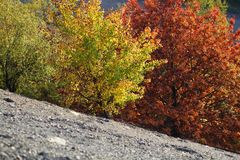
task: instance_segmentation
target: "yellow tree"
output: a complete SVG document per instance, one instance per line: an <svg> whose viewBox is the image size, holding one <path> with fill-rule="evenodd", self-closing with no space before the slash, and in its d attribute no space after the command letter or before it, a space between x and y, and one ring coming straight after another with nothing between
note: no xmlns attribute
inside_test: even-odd
<svg viewBox="0 0 240 160"><path fill-rule="evenodd" d="M159 61L154 61L150 62L151 58L150 54L156 47L157 40L154 40L154 34L148 29L138 38L133 38L130 33L129 27L122 25L121 20L121 14L117 12L112 13L104 17L104 13L101 9L99 0L90 0L87 2L75 0L63 0L61 1L53 1L51 10L56 10L49 14L49 18L56 27L52 32L57 34L59 39L56 51L57 73L55 78L60 86L60 90L63 100L63 105L68 106L83 111L108 115L118 113L119 109L123 108L127 102L135 100L143 96L143 86L140 86L144 79L144 73L152 69Z"/></svg>

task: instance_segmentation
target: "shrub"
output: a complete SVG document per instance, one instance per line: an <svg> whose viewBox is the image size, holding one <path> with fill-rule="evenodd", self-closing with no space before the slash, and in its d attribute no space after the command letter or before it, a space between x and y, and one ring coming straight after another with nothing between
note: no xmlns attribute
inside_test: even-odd
<svg viewBox="0 0 240 160"><path fill-rule="evenodd" d="M31 5L23 5L20 1L12 0L0 0L0 65L0 88L7 89L12 92L16 92L16 91L21 93L29 87L34 83L37 83L40 79L44 79L45 61L48 51L48 44L44 38L44 34L42 31L43 25L40 20L32 10Z"/></svg>
<svg viewBox="0 0 240 160"><path fill-rule="evenodd" d="M127 102L136 100L141 97L144 91L142 86L140 85L144 79L144 74L160 62L156 61L148 62L151 58L150 54L156 47L157 42L154 38L154 34L148 29L137 38L133 38L130 33L129 27L121 25L121 14L117 12L111 13L105 17L100 5L100 1L96 0L91 0L87 2L83 1L74 0L70 2L66 1L54 1L50 10L56 10L50 14L49 18L56 27L55 30L59 37L59 42L56 51L57 74L55 76L56 82L61 86L59 90L62 95L62 105L71 107L78 110L94 113L111 115L118 113L118 110L124 107Z"/></svg>

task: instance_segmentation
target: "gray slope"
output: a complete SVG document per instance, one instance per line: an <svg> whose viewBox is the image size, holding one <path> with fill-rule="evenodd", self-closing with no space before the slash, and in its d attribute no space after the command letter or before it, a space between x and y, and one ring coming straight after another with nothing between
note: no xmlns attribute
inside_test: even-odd
<svg viewBox="0 0 240 160"><path fill-rule="evenodd" d="M223 160L240 159L240 155L195 143L189 141L171 137L158 133L146 130L136 127L101 118L94 117L81 114L44 102L33 100L0 90L0 160L11 159L42 159L46 160L51 159L59 160L78 159L101 159L106 160L127 159L145 160L175 159L177 160L194 159L198 160L203 159L219 159ZM12 100L15 102L7 102Z"/></svg>

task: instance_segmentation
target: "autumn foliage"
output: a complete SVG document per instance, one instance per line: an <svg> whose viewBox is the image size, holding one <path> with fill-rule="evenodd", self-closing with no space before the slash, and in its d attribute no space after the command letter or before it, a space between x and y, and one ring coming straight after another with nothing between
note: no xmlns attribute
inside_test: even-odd
<svg viewBox="0 0 240 160"><path fill-rule="evenodd" d="M6 89L12 92L16 92L27 95L37 95L40 92L36 91L43 84L47 76L47 70L46 59L50 51L50 46L46 40L44 31L45 25L36 12L39 12L40 5L36 3L32 3L27 5L22 4L20 1L12 0L0 0L0 88ZM31 94L29 92L31 89ZM34 2L38 2L37 0Z"/></svg>
<svg viewBox="0 0 240 160"><path fill-rule="evenodd" d="M129 0L123 8L116 11L106 12L102 9L100 0L34 0L30 2L22 3L16 0L0 0L0 88L42 100L52 102L79 111L101 116L117 118L165 133L174 136L184 138L233 151L240 152L240 31L234 31L234 19L227 19L226 13L227 5L226 1L218 0L145 0L144 4L139 4L137 0ZM119 116L114 116L120 112Z"/></svg>
<svg viewBox="0 0 240 160"><path fill-rule="evenodd" d="M195 1L187 3L182 0L145 0L144 6L140 6L136 0L129 0L123 10L123 22L132 26L133 30L132 34L137 37L146 27L150 27L158 32L158 37L161 41L163 47L158 49L152 53L152 59L166 59L168 63L156 68L145 77L152 82L145 84L146 90L144 98L137 102L128 106L122 113L121 117L125 120L149 127L168 134L197 141L202 143L235 151L240 151L240 48L240 31L233 32L234 19L231 19L229 24L226 17L218 8L214 7L203 14L199 14L201 10L200 4Z"/></svg>
<svg viewBox="0 0 240 160"><path fill-rule="evenodd" d="M158 42L154 40L155 34L148 29L144 30L139 37L134 38L130 33L130 27L121 24L121 12L114 12L105 16L100 6L100 1L96 0L82 1L74 0L70 2L67 0L58 1L52 0L53 4L54 12L50 13L51 24L56 28L55 30L58 34L58 41L55 52L56 72L54 78L59 85L59 92L62 98L61 104L78 110L99 115L111 116L116 113L125 106L127 102L136 100L142 97L144 91L143 86L140 85L144 79L144 74L148 71L153 69L159 62L155 61L151 61L151 53L156 47Z"/></svg>

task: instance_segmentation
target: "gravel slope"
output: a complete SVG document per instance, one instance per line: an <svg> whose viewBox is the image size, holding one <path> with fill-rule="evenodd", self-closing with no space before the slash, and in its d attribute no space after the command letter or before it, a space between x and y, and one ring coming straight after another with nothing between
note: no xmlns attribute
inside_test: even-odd
<svg viewBox="0 0 240 160"><path fill-rule="evenodd" d="M18 159L19 160L31 159L46 160L50 159L59 160L79 159L83 160L85 159L120 160L149 160L174 159L179 160L194 159L198 160L205 159L240 160L240 155L233 153L195 143L189 141L171 137L158 133L146 130L136 127L101 118L84 115L44 102L33 100L0 90L0 160Z"/></svg>

